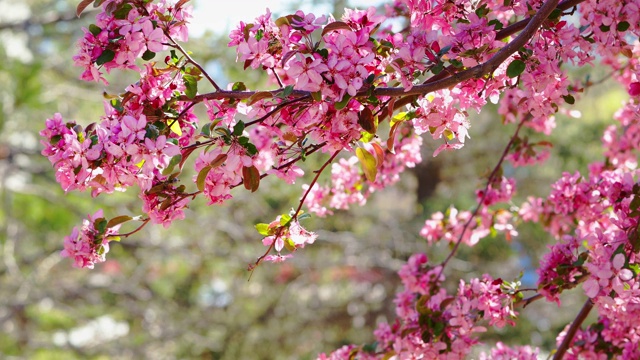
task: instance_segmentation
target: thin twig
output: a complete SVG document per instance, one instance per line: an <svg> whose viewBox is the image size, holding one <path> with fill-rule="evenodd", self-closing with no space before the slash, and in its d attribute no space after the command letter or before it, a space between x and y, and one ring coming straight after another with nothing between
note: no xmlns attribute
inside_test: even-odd
<svg viewBox="0 0 640 360"><path fill-rule="evenodd" d="M285 107L294 103L308 99L311 96L301 96L303 97L298 97L281 103L277 105L273 109L263 116L262 117L246 123L245 126L246 127L259 123L265 120L273 115Z"/></svg>
<svg viewBox="0 0 640 360"><path fill-rule="evenodd" d="M494 182L495 178L499 171L504 160L515 140L526 119L525 117L519 124L503 152L497 164L491 173L484 188L483 194L476 207L465 224L453 248L445 260L441 264L441 274L448 262L456 253L468 229L481 208L487 195L489 186Z"/></svg>
<svg viewBox="0 0 640 360"><path fill-rule="evenodd" d="M308 188L300 200L299 205L295 212L294 219L297 217L308 195L324 170L336 157L342 150L337 150L322 166L321 168L317 170L315 176L311 182Z"/></svg>
<svg viewBox="0 0 640 360"><path fill-rule="evenodd" d="M173 44L173 46L177 48L185 57L190 63L200 70L200 71L207 79L213 86L217 91L221 91L221 89L200 64L194 60L182 46L176 41L165 31L165 34L169 40L170 39Z"/></svg>
<svg viewBox="0 0 640 360"><path fill-rule="evenodd" d="M112 235L110 236L127 237L128 237L138 232L148 224L150 220L150 218L146 218L148 219L143 220L143 222L139 227L132 231L128 233Z"/></svg>
<svg viewBox="0 0 640 360"><path fill-rule="evenodd" d="M561 360L569 348L570 345L578 330L591 311L594 305L591 299L588 299L584 304L582 308L572 323L569 329L566 333L564 338L561 344L558 348L554 355L553 360Z"/></svg>

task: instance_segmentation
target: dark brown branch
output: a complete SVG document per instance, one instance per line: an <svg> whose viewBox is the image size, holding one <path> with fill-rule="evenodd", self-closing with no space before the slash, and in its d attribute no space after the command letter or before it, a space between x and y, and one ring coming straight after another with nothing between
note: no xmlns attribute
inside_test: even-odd
<svg viewBox="0 0 640 360"><path fill-rule="evenodd" d="M531 18L527 18L520 21L511 25L499 31L496 35L496 40L501 40L518 32L525 28L526 25L530 22ZM558 4L556 8L562 11L565 11L585 1L586 0L566 0Z"/></svg>
<svg viewBox="0 0 640 360"><path fill-rule="evenodd" d="M380 87L373 90L373 96L390 96L395 97L413 95L423 95L453 86L468 79L479 78L493 72L496 68L528 42L551 13L558 5L558 0L549 0L537 11L536 15L515 26L516 30L508 30L516 32L524 25L522 32L512 41L500 50L489 60L472 68L456 73L451 74L447 77L440 79L438 75L423 84L417 85L408 90L402 87ZM198 95L192 101L199 102L205 99L247 99L257 92L254 91L217 91L217 92ZM565 7L569 8L584 0L568 0L563 3ZM308 91L294 91L291 95L295 97L310 96ZM369 89L363 89L355 96L362 96L369 95ZM282 89L270 91L274 96L283 91ZM435 77L439 79L434 81Z"/></svg>
<svg viewBox="0 0 640 360"><path fill-rule="evenodd" d="M570 345L578 330L592 309L594 304L590 298L585 303L568 330L561 344L554 355L553 360L561 360L569 348Z"/></svg>

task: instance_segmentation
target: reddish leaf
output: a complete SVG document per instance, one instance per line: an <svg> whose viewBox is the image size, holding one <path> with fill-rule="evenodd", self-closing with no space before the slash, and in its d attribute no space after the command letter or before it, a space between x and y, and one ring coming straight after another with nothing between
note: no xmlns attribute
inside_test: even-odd
<svg viewBox="0 0 640 360"><path fill-rule="evenodd" d="M243 181L244 187L252 192L254 192L258 189L260 181L260 174L258 170L254 165L250 167L243 167Z"/></svg>
<svg viewBox="0 0 640 360"><path fill-rule="evenodd" d="M395 154L395 149L394 151L395 143L395 138L397 130L401 122L397 122L392 125L390 130L389 132L389 136L387 142L387 148L391 153Z"/></svg>
<svg viewBox="0 0 640 360"><path fill-rule="evenodd" d="M260 100L273 97L274 96L270 93L272 92L264 91L258 91L248 98L247 103L248 105L252 105L256 102Z"/></svg>
<svg viewBox="0 0 640 360"><path fill-rule="evenodd" d="M382 166L384 159L384 151L380 145L376 143L371 143L372 148L373 146L374 151L374 155L376 159L377 163L377 167L379 168Z"/></svg>
<svg viewBox="0 0 640 360"><path fill-rule="evenodd" d="M220 154L210 163L211 168L215 168L221 165L225 162L228 157L228 155L226 154Z"/></svg>
<svg viewBox="0 0 640 360"><path fill-rule="evenodd" d="M336 21L326 25L323 30L321 36L325 35L329 32L341 29L352 31L351 27L347 24L343 22L339 21Z"/></svg>
<svg viewBox="0 0 640 360"><path fill-rule="evenodd" d="M178 165L180 170L182 170L185 162L192 152L196 150L196 148L194 147L186 149L182 153L182 158L179 164Z"/></svg>
<svg viewBox="0 0 640 360"><path fill-rule="evenodd" d="M371 134L376 134L377 130L377 123L375 118L372 112L369 107L364 107L362 111L359 112L358 117L358 123L362 128L362 129Z"/></svg>
<svg viewBox="0 0 640 360"><path fill-rule="evenodd" d="M130 216L122 215L124 216L118 216L111 219L107 224L107 228L110 228L128 221L132 220L133 218Z"/></svg>
<svg viewBox="0 0 640 360"><path fill-rule="evenodd" d="M393 117L394 109L396 98L394 97L392 97L389 102L387 107L389 119Z"/></svg>
<svg viewBox="0 0 640 360"><path fill-rule="evenodd" d="M180 0L175 4L174 8L177 9L179 9L188 2L191 0Z"/></svg>
<svg viewBox="0 0 640 360"><path fill-rule="evenodd" d="M82 13L90 4L94 2L94 0L82 0L78 5L76 10L76 14L79 18Z"/></svg>
<svg viewBox="0 0 640 360"><path fill-rule="evenodd" d="M296 50L286 52L282 57L281 64L284 67L287 61L292 57L299 51Z"/></svg>

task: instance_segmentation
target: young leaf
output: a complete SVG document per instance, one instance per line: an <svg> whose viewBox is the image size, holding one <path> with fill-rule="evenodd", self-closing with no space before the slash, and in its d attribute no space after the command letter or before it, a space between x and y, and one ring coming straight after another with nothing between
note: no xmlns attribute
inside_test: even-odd
<svg viewBox="0 0 640 360"><path fill-rule="evenodd" d="M258 91L248 98L247 103L248 105L252 105L256 102L264 99L273 97L273 96L270 92L266 91Z"/></svg>
<svg viewBox="0 0 640 360"><path fill-rule="evenodd" d="M368 181L373 182L375 181L377 174L377 162L375 157L365 149L361 148L356 148L356 155L360 162L364 173Z"/></svg>
<svg viewBox="0 0 640 360"><path fill-rule="evenodd" d="M341 110L346 107L349 102L351 98L352 97L348 94L344 94L344 95L341 101L335 103L334 105L336 110Z"/></svg>
<svg viewBox="0 0 640 360"><path fill-rule="evenodd" d="M163 175L167 176L171 174L176 165L180 164L182 160L182 156L183 155L180 154L176 155L171 158L169 163L162 173Z"/></svg>
<svg viewBox="0 0 640 360"><path fill-rule="evenodd" d="M107 224L107 228L111 228L115 226L131 220L134 219L130 216L122 215L123 216L118 216L111 219Z"/></svg>
<svg viewBox="0 0 640 360"><path fill-rule="evenodd" d="M182 131L178 120L171 119L171 124L170 129L171 131L179 136L182 136Z"/></svg>
<svg viewBox="0 0 640 360"><path fill-rule="evenodd" d="M198 173L196 184L199 191L203 191L204 189L205 181L208 174L212 168L212 166L206 166Z"/></svg>
<svg viewBox="0 0 640 360"><path fill-rule="evenodd" d="M193 99L197 94L197 78L192 75L184 75L183 78L185 85L186 89L185 90L185 94L188 98Z"/></svg>
<svg viewBox="0 0 640 360"><path fill-rule="evenodd" d="M76 9L76 14L79 18L82 13L94 0L82 0L78 5Z"/></svg>
<svg viewBox="0 0 640 360"><path fill-rule="evenodd" d="M391 127L389 132L389 136L387 142L387 148L392 154L395 153L394 146L395 148L395 138L397 130L401 122L395 122Z"/></svg>
<svg viewBox="0 0 640 360"><path fill-rule="evenodd" d="M346 23L340 21L336 21L326 25L323 30L321 36L323 36L332 31L342 29L350 31L352 30L350 26Z"/></svg>
<svg viewBox="0 0 640 360"><path fill-rule="evenodd" d="M255 227L259 234L264 236L268 236L273 235L271 229L269 229L269 224L263 223L258 223L260 224L256 224Z"/></svg>
<svg viewBox="0 0 640 360"><path fill-rule="evenodd" d="M235 91L245 91L246 89L246 85L242 82L237 82L232 85L232 90Z"/></svg>
<svg viewBox="0 0 640 360"><path fill-rule="evenodd" d="M243 175L243 181L244 187L254 193L259 187L260 179L260 174L258 170L254 165L249 167L243 167L242 171Z"/></svg>
<svg viewBox="0 0 640 360"><path fill-rule="evenodd" d="M376 143L371 143L372 148L373 146L374 151L374 155L376 159L378 169L382 166L384 159L384 151L380 145Z"/></svg>

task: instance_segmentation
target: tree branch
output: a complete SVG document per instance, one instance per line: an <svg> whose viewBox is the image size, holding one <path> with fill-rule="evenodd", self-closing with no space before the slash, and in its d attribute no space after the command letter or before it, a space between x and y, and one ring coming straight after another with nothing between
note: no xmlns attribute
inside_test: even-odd
<svg viewBox="0 0 640 360"><path fill-rule="evenodd" d="M548 17L558 6L559 0L549 0L541 6L534 16L504 29L500 36L507 37L523 28L522 32L512 41L502 48L489 60L472 68L456 73L451 73L449 77L441 78L437 75L423 84L417 85L408 90L402 87L378 87L373 90L373 96L388 96L395 97L411 95L423 95L453 86L468 79L481 77L492 72L501 64L529 41ZM252 96L257 91L217 91L217 92L198 95L190 101L200 102L206 99L246 99ZM585 0L567 0L560 5L567 9ZM291 95L295 97L310 96L310 92L306 91L295 90ZM356 96L366 96L370 95L368 88L358 92ZM278 89L270 91L274 97L284 89Z"/></svg>
<svg viewBox="0 0 640 360"><path fill-rule="evenodd" d="M525 117L518 125L515 132L510 139L503 152L501 157L488 178L482 196L478 202L478 204L465 224L453 248L445 260L441 263L441 267L440 275L443 272L445 267L452 257L454 256L463 240L464 236L472 222L475 221L475 217L481 208L488 193L488 189L495 179L501 168L503 162L520 130L527 119Z"/></svg>
<svg viewBox="0 0 640 360"><path fill-rule="evenodd" d="M588 299L585 303L568 330L561 344L554 355L553 360L560 360L563 358L569 347L578 330L590 312L594 305L591 299Z"/></svg>

